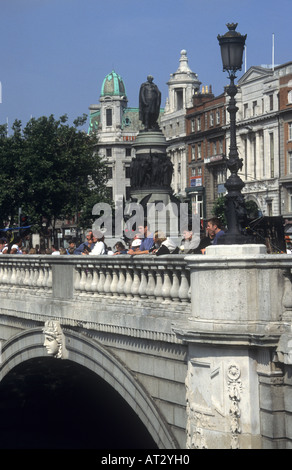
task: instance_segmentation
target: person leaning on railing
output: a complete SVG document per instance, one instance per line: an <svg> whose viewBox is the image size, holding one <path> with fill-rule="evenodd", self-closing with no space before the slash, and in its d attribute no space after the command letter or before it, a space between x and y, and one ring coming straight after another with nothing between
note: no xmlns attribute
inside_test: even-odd
<svg viewBox="0 0 292 470"><path fill-rule="evenodd" d="M178 254L179 252L179 248L174 242L174 241L167 237L166 236L163 231L156 231L153 238L154 242L154 247L150 251L151 254L156 254L154 255L158 256L166 254Z"/></svg>

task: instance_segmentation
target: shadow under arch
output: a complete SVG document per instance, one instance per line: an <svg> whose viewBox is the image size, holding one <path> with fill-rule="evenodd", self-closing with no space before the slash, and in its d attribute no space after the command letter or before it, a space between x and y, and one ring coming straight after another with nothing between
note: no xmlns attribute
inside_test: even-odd
<svg viewBox="0 0 292 470"><path fill-rule="evenodd" d="M2 350L0 368L0 394L8 390L7 382L13 385L13 379L19 374L28 377L28 370L34 370L33 376L35 381L35 367L42 375L47 377L46 384L49 391L48 397L56 395L56 382L61 381L65 373L69 392L74 395L72 390L78 381L88 381L90 390L93 391L95 403L107 399L107 404L102 403L101 413L107 410L114 414L116 418L122 417L121 427L113 430L112 435L119 433L126 434L128 429L132 426L138 430L140 421L142 424L142 428L147 430L143 437L146 447L164 449L178 449L177 442L150 396L129 370L114 356L98 342L70 329L63 329L66 340L66 347L69 353L68 360L56 359L48 356L43 346L44 336L41 328L34 328L15 335L6 342ZM131 443L123 444L124 439L117 438L112 440L112 447L103 441L94 448L137 448L139 440L131 447ZM35 406L40 402L40 393L45 394L44 390L36 387ZM84 389L79 389L79 393L84 401L89 400ZM103 415L103 419L109 419L113 426L117 425L115 419ZM74 374L78 375L77 381L67 380ZM55 430L58 430L58 417L56 408ZM121 411L121 407L126 402L127 406L124 415ZM72 416L76 415L76 410L72 404ZM51 384L49 378L53 376L54 378ZM74 400L81 398L72 396ZM43 425L46 426L45 415ZM39 413L44 413L40 408ZM93 427L97 425L93 423Z"/></svg>

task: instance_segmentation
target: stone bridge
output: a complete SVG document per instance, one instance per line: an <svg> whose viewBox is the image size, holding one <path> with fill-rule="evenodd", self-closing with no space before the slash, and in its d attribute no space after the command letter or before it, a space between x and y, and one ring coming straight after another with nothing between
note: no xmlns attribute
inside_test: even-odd
<svg viewBox="0 0 292 470"><path fill-rule="evenodd" d="M86 434L74 446L111 446L116 449L138 447L168 449L223 448L292 448L292 383L291 374L292 354L292 300L291 279L292 257L288 255L267 255L264 246L209 247L206 256L92 256L86 256L1 255L0 260L0 407L1 413L0 438L2 449L15 444L15 426L10 416L20 414L34 421L42 447L47 437L42 435L41 419L51 420L50 414L59 414L57 429L65 435L74 424ZM65 444L56 431L55 441L47 442L47 446L73 446L69 438ZM61 415L72 397L75 403L63 424ZM34 438L27 434L22 446L34 447ZM49 402L61 383L63 388L50 409ZM100 444L103 435L109 434L107 443ZM94 418L96 404L100 420Z"/></svg>

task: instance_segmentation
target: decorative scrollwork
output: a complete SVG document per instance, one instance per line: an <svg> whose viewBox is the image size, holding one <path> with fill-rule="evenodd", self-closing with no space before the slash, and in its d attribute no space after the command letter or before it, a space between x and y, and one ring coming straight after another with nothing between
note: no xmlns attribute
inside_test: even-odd
<svg viewBox="0 0 292 470"><path fill-rule="evenodd" d="M239 449L239 434L241 433L240 420L241 413L240 412L239 403L241 399L242 383L240 378L241 374L240 370L238 366L234 364L229 366L227 373L228 381L228 390L230 401L229 413L230 419L230 427L232 436L231 443L231 449Z"/></svg>

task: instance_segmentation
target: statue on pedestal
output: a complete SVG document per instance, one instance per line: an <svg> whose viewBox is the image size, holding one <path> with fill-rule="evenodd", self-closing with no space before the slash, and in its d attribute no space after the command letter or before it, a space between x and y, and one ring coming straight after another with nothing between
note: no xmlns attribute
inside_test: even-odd
<svg viewBox="0 0 292 470"><path fill-rule="evenodd" d="M149 75L146 82L141 85L139 95L139 118L142 122L146 131L151 130L157 130L158 126L157 122L159 115L160 111L161 99L161 93L158 88L153 82L153 76Z"/></svg>

